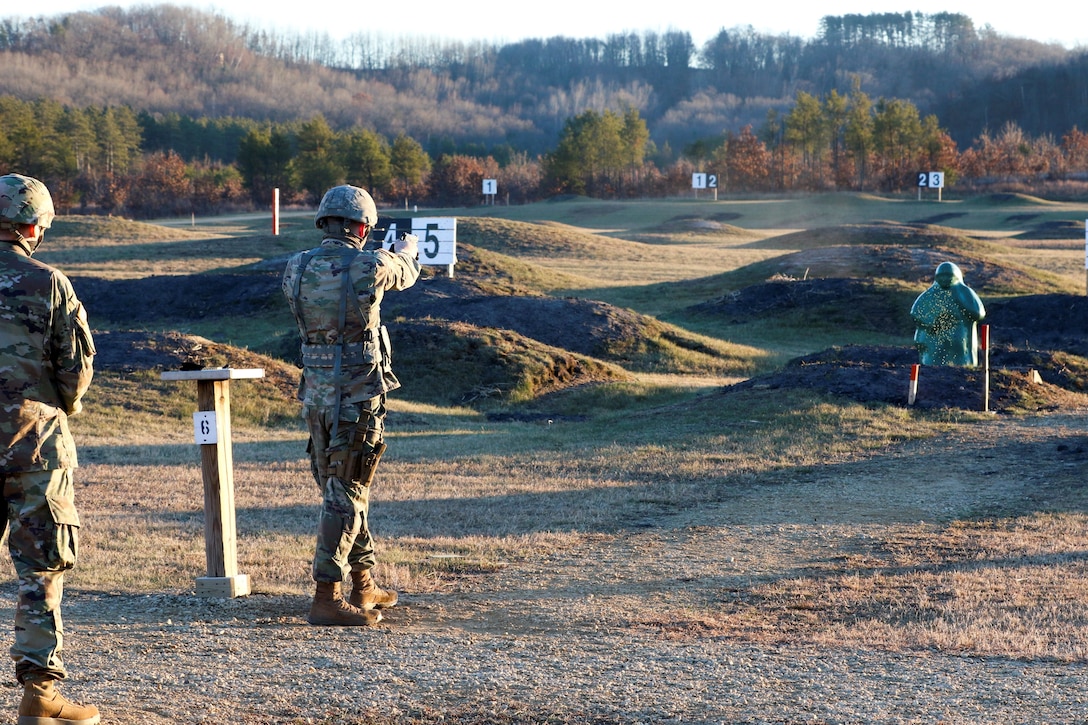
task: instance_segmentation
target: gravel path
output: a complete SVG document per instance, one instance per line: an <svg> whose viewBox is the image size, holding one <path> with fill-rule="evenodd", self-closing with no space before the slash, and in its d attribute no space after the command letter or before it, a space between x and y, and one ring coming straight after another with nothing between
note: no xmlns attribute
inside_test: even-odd
<svg viewBox="0 0 1088 725"><path fill-rule="evenodd" d="M72 590L64 603L72 679L63 686L67 695L98 703L108 723L154 725L160 723L480 723L1088 723L1088 664L920 651L888 651L847 646L791 645L724 635L707 616L728 592L761 577L788 577L818 561L828 561L867 536L886 533L924 516L939 520L982 501L1015 500L1049 474L1035 466L1050 460L1066 475L1084 476L1087 445L1084 417L1067 416L1057 428L1041 426L1037 419L994 421L991 436L933 441L831 470L819 467L746 491L700 511L678 511L621 534L587 536L578 550L551 552L479 577L453 591L420 595L404 592L401 602L376 629L315 628L304 623L308 595L256 595L229 601L163 594L122 595ZM949 461L938 477L920 475L935 458ZM11 584L0 590L0 606L14 606ZM7 712L14 712L19 690L5 689ZM994 457L1008 454L1029 467L1006 466ZM1055 441L1079 454L1052 456ZM1035 444L1038 460L1023 460Z"/></svg>
<svg viewBox="0 0 1088 725"><path fill-rule="evenodd" d="M452 603L433 596L413 599L378 628L334 631L309 627L298 615L308 604L304 597L261 597L221 602L171 596L117 597L81 594L68 606L75 676L65 687L69 694L99 703L111 723L363 723L370 714L380 722L573 723L1071 723L1088 722L1088 668L1083 663L1021 662L1007 659L739 643L725 639L673 637L614 618L615 603L574 602L527 591L515 601L481 595ZM105 622L99 613L128 612L128 617ZM664 607L667 591L642 606ZM14 708L17 689L8 694Z"/></svg>

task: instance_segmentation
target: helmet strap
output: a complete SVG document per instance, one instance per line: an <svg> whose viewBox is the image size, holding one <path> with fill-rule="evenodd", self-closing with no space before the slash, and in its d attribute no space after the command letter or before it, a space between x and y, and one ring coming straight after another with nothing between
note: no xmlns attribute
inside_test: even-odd
<svg viewBox="0 0 1088 725"><path fill-rule="evenodd" d="M0 231L5 231L15 236L15 239L11 239L3 240L11 243L16 244L22 248L30 255L32 255L44 237L44 229L36 225L24 225L6 221L0 222ZM37 236L33 238L26 237L22 231L28 227L37 232Z"/></svg>
<svg viewBox="0 0 1088 725"><path fill-rule="evenodd" d="M370 227L361 222L348 219L333 217L325 217L323 221L323 229L328 237L345 240L354 245L361 247L365 244L370 232ZM363 235L358 234L361 225L363 229Z"/></svg>

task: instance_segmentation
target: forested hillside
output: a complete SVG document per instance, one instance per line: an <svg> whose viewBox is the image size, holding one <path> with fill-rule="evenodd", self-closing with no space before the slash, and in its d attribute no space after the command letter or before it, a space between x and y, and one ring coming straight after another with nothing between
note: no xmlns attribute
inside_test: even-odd
<svg viewBox="0 0 1088 725"><path fill-rule="evenodd" d="M312 203L329 184L360 182L386 203L474 204L480 201L481 178L497 178L505 203L520 203L563 193L608 197L668 196L689 190L693 171L711 172L724 190L736 192L843 189L892 191L913 185L919 171L941 171L962 185L1078 180L1088 174L1088 136L1078 126L1088 115L1088 53L996 34L961 14L881 13L825 17L815 39L762 35L749 28L722 29L701 48L684 31L615 34L603 39L545 38L502 44L460 39L378 37L363 30L339 41L317 34L279 36L195 9L159 5L0 21L0 168L39 176L50 184L62 208L148 216L218 211L266 203L275 188L286 202Z"/></svg>
<svg viewBox="0 0 1088 725"><path fill-rule="evenodd" d="M676 154L694 141L766 123L768 111L785 112L799 90L819 96L834 90L848 94L856 77L869 97L909 99L923 115L935 113L956 143L966 147L987 127L995 131L1011 120L1030 135L1060 134L1088 115L1085 57L1052 45L994 35L960 14L887 13L824 17L820 35L813 39L762 35L749 28L724 29L700 49L686 32L619 34L600 39L546 38L503 45L459 38L378 37L363 30L340 42L317 34L278 36L194 9L164 5L123 10L105 7L98 11L2 22L0 93L28 100L42 95L76 107L122 105L156 114L292 121L323 115L335 129L359 125L390 137L402 132L420 140L429 152L476 150L505 145L537 155L553 146L566 119L587 111L638 109L657 147Z"/></svg>

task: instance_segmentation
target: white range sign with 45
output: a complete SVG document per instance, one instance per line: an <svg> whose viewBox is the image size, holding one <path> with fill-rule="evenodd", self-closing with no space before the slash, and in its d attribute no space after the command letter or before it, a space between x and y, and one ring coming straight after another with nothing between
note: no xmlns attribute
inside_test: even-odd
<svg viewBox="0 0 1088 725"><path fill-rule="evenodd" d="M452 266L456 261L456 217L379 217L371 237L382 241L383 245L387 248L404 233L411 233L418 237L419 258L420 264Z"/></svg>

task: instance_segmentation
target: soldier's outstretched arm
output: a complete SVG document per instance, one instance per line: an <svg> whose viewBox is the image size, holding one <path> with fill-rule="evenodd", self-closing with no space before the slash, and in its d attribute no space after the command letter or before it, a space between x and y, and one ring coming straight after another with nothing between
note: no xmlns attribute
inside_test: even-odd
<svg viewBox="0 0 1088 725"><path fill-rule="evenodd" d="M394 243L392 251L384 250L379 250L378 255L379 262L376 276L378 285L387 290L402 290L412 286L418 280L421 270L421 266L418 260L418 238L413 235L406 234Z"/></svg>

